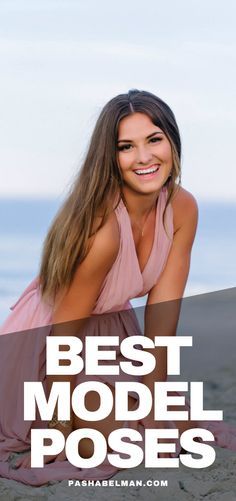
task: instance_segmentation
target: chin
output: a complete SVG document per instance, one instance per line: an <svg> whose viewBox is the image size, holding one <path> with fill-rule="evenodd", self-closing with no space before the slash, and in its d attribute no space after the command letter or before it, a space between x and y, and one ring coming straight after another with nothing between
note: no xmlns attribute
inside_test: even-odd
<svg viewBox="0 0 236 501"><path fill-rule="evenodd" d="M148 187L141 189L140 187L128 186L126 184L126 190L127 188L129 192L132 192L141 195L145 196L146 195L151 195L157 193L161 190L162 186L163 185L156 187L158 186L152 187Z"/></svg>
<svg viewBox="0 0 236 501"><path fill-rule="evenodd" d="M146 194L150 194L155 193L160 191L164 185L166 181L163 181L163 183L150 183L149 185L143 186L138 186L136 187L136 191L138 191L141 193Z"/></svg>
<svg viewBox="0 0 236 501"><path fill-rule="evenodd" d="M127 176L127 179L124 179L124 186L126 190L144 195L149 195L160 192L161 188L162 189L166 182L168 178L169 174L163 175L165 173L162 173L162 174L158 179L146 180L141 181L137 180L132 177L132 180L131 178Z"/></svg>

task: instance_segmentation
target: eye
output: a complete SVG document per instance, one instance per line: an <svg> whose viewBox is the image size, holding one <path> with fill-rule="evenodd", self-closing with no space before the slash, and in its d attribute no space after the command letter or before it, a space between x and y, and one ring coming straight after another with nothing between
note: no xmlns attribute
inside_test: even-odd
<svg viewBox="0 0 236 501"><path fill-rule="evenodd" d="M154 137L150 139L150 142L153 143L159 142L163 139L159 137Z"/></svg>
<svg viewBox="0 0 236 501"><path fill-rule="evenodd" d="M132 145L130 144L123 144L125 145L118 146L118 151L127 151L131 149L132 147Z"/></svg>

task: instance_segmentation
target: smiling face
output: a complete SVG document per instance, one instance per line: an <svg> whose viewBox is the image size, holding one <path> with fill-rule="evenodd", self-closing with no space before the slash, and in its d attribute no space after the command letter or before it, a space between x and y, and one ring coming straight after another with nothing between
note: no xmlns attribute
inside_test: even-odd
<svg viewBox="0 0 236 501"><path fill-rule="evenodd" d="M137 112L124 118L120 122L118 132L117 157L118 162L126 189L134 191L141 194L147 194L158 193L169 177L173 163L171 145L163 131L152 122L148 115Z"/></svg>

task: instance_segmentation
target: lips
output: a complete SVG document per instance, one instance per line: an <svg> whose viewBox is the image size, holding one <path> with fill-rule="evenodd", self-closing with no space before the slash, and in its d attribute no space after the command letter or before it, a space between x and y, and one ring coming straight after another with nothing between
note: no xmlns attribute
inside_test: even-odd
<svg viewBox="0 0 236 501"><path fill-rule="evenodd" d="M159 170L160 166L161 165L155 164L148 167L147 167L140 169L136 169L134 170L135 174L139 175L140 176L150 175L154 174Z"/></svg>

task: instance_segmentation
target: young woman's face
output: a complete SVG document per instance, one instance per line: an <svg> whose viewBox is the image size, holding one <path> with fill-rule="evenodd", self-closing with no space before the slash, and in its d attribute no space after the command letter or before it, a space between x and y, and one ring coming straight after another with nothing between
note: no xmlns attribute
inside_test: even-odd
<svg viewBox="0 0 236 501"><path fill-rule="evenodd" d="M150 118L145 114L137 112L122 119L119 125L117 151L117 158L123 177L125 185L136 192L150 194L159 191L169 177L173 165L171 145L169 141L161 129L153 124Z"/></svg>

